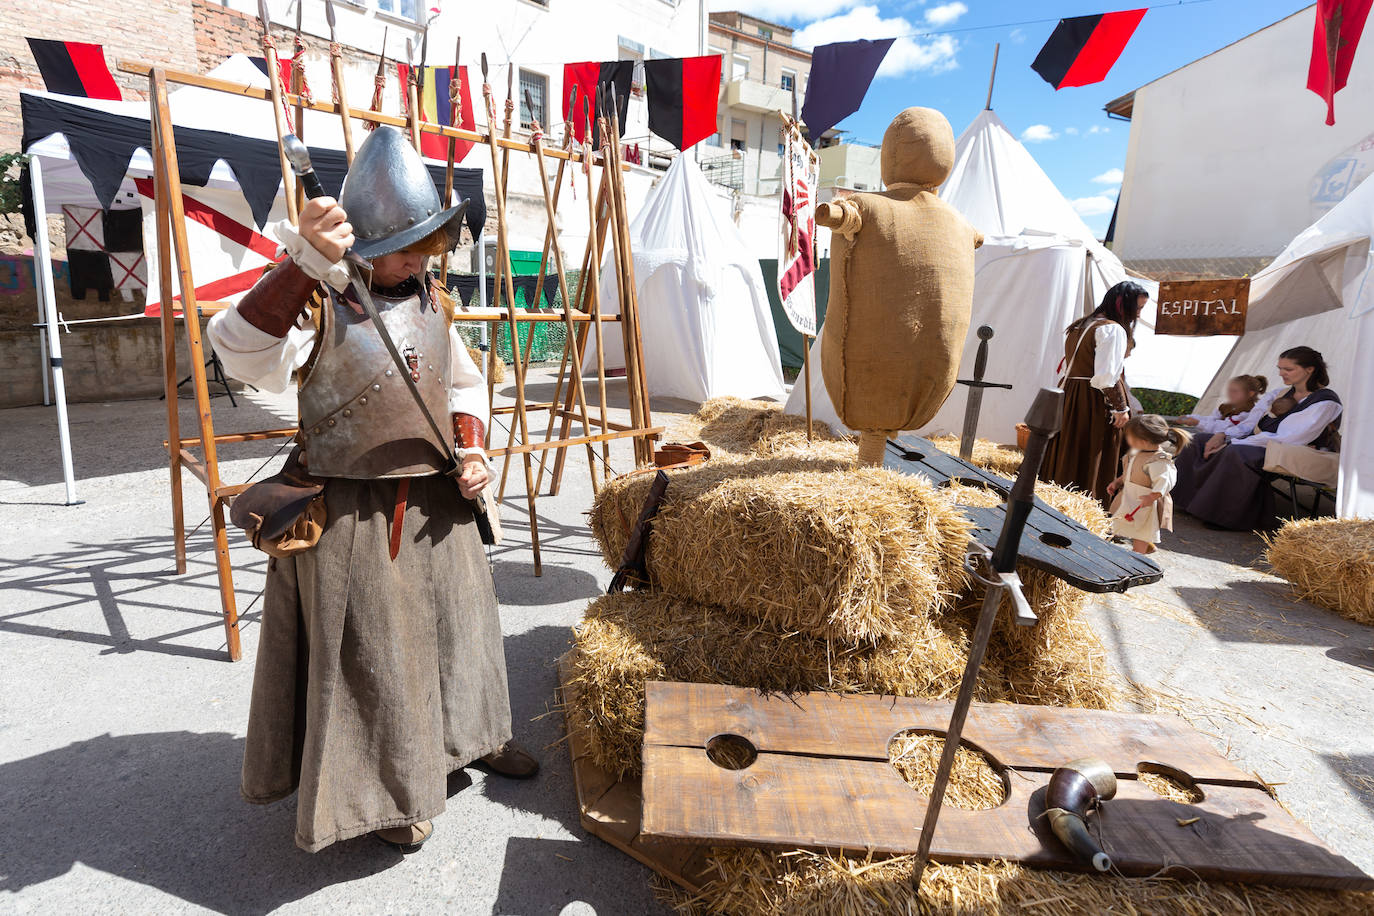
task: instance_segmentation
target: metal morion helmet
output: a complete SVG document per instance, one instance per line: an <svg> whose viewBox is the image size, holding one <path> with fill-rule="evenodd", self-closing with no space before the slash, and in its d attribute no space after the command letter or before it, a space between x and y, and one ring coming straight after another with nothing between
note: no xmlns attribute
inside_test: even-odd
<svg viewBox="0 0 1374 916"><path fill-rule="evenodd" d="M429 172L420 156L401 131L385 125L378 127L360 146L344 181L339 200L354 230L355 240L354 251L366 259L400 251L422 240L440 228L447 229L451 248L458 245L464 216L469 203L466 199L448 210L443 210L441 199Z"/></svg>

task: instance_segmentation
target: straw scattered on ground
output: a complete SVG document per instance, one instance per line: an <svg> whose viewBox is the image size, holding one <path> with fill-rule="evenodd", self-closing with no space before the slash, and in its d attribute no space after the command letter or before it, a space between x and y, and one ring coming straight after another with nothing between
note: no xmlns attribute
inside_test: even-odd
<svg viewBox="0 0 1374 916"><path fill-rule="evenodd" d="M769 457L801 453L853 462L857 455L857 446L850 440L835 434L824 421L812 420L812 442L807 442L805 418L786 414L781 406L772 402L722 397L705 401L694 414L682 420L669 431L669 441L703 441L711 447L714 454Z"/></svg>
<svg viewBox="0 0 1374 916"><path fill-rule="evenodd" d="M648 565L652 584L668 593L721 608L771 626L853 644L903 635L951 600L965 582L962 564L971 524L944 493L924 479L877 468L855 468L847 463L783 458L734 459L715 457L702 466L673 472L649 542ZM617 564L652 481L650 474L620 478L603 487L591 511L591 527L609 565Z"/></svg>
<svg viewBox="0 0 1374 916"><path fill-rule="evenodd" d="M571 727L582 729L593 762L618 776L640 772L644 721L644 683L652 679L729 685L785 694L819 690L952 700L966 663L974 617L961 611L914 618L917 625L898 640L881 640L863 647L845 648L821 639L744 620L735 614L654 591L607 595L593 601L576 632L570 662L577 701L565 709ZM998 624L978 682L976 700L1114 709L1119 698L1099 640L1075 615L1053 615L1029 630Z"/></svg>
<svg viewBox="0 0 1374 916"><path fill-rule="evenodd" d="M919 900L912 890L913 856L885 859L853 858L802 850L780 853L747 848L713 850L710 866L715 877L695 897L661 882L662 895L685 916L725 913L759 916L911 916L915 914L1000 914L1034 916L1100 916L1107 913L1137 916L1238 916L1242 914L1272 914L1276 916L1340 916L1374 909L1374 893L1309 890L1158 878L1135 879L1040 870L1004 862L963 865L929 864L923 874Z"/></svg>
<svg viewBox="0 0 1374 916"><path fill-rule="evenodd" d="M1374 519L1330 519L1295 519L1286 523L1268 542L1267 561L1277 574L1291 583L1299 597L1363 624L1374 624Z"/></svg>
<svg viewBox="0 0 1374 916"><path fill-rule="evenodd" d="M955 754L943 804L967 810L984 810L996 807L1006 800L1007 789L1005 780L983 753L963 742ZM918 794L929 796L934 784L937 769L945 744L943 736L911 730L904 730L894 735L888 746L889 759L893 767Z"/></svg>

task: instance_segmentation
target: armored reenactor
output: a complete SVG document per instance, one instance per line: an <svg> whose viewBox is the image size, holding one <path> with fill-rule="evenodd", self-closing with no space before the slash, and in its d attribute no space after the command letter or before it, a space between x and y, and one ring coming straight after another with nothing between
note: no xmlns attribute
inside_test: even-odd
<svg viewBox="0 0 1374 916"><path fill-rule="evenodd" d="M271 555L242 776L242 793L249 802L266 804L298 792L296 843L309 852L368 832L408 853L424 843L445 806L447 774L476 761L501 775L528 779L539 764L512 740L506 671L496 597L471 504L489 478L483 439L487 405L483 380L452 328L451 309L428 281L427 259L456 246L467 203L445 210L421 159L399 131L381 126L360 147L337 202L325 196L307 202L294 229L285 223L276 230L289 256L263 277L236 307L215 316L207 331L229 374L271 392L297 382L300 423L297 446L282 473L236 498L234 518ZM420 396L416 397L349 282L342 260L348 250L371 263L369 295ZM426 411L454 434L452 456L437 446Z"/></svg>

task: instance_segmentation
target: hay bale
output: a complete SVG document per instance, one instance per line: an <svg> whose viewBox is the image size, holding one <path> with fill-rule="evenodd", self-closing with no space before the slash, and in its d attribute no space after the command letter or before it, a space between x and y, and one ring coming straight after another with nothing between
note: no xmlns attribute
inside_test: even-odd
<svg viewBox="0 0 1374 916"><path fill-rule="evenodd" d="M695 414L683 419L670 432L670 439L682 441L699 440L708 443L716 455L753 456L797 456L806 453L822 458L846 458L851 465L857 457L857 447L852 441L834 434L825 422L813 419L811 443L807 442L805 418L786 414L781 405L772 402L725 397L705 401Z"/></svg>
<svg viewBox="0 0 1374 916"><path fill-rule="evenodd" d="M1022 451L1012 446L998 444L978 437L975 441L970 461L972 464L1009 479L1014 479L1019 471L1024 456ZM949 454L958 456L960 448L960 437L952 435L928 437L936 447Z"/></svg>
<svg viewBox="0 0 1374 916"><path fill-rule="evenodd" d="M902 635L952 598L965 582L962 563L971 525L943 493L923 479L875 468L856 469L847 463L778 458L747 460L715 458L701 466L674 472L650 539L647 562L653 584L669 594L724 609L782 630L800 632L849 644ZM591 526L609 566L617 565L653 478L634 474L604 486L592 506Z"/></svg>
<svg viewBox="0 0 1374 916"><path fill-rule="evenodd" d="M1291 583L1300 598L1329 609L1359 623L1374 624L1374 519L1302 519L1287 522L1268 542L1266 560L1277 574Z"/></svg>
<svg viewBox="0 0 1374 916"><path fill-rule="evenodd" d="M709 864L717 876L694 898L679 890L664 888L664 894L681 914L748 914L752 916L907 916L914 913L987 914L1026 914L1030 916L1097 916L1103 914L1171 914L1179 916L1229 916L1264 913L1292 916L1325 916L1370 911L1374 906L1374 893L1281 888L1160 878L1131 879L1112 876L1038 870L1007 862L970 865L930 863L923 874L919 899L911 891L913 856L874 860L803 851L777 852L749 848L713 849Z"/></svg>
<svg viewBox="0 0 1374 916"><path fill-rule="evenodd" d="M467 345L467 350L475 365L484 372L488 371L485 361L487 357L476 347L472 345ZM503 360L497 359L492 373L493 383L499 386L504 383L506 376L506 366Z"/></svg>
<svg viewBox="0 0 1374 916"><path fill-rule="evenodd" d="M753 623L720 609L647 591L603 596L593 601L575 635L571 661L576 700L565 709L570 728L582 728L593 762L618 776L640 772L644 719L644 683L648 680L669 680L739 686L783 694L818 690L952 700L961 678L974 625L974 616L956 608L937 615L919 615L900 639L880 640L860 648L844 648L815 637ZM1117 698L1100 643L1072 612L1048 617L1030 631L1007 624L993 633L975 699L1111 709Z"/></svg>

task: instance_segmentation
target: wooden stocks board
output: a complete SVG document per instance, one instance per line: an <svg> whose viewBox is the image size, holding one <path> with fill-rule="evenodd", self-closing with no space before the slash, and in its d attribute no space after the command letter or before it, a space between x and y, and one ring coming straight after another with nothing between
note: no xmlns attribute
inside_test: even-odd
<svg viewBox="0 0 1374 916"><path fill-rule="evenodd" d="M1177 281L1162 281L1159 286L1156 334L1182 336L1239 336L1244 335L1250 283L1249 278Z"/></svg>

